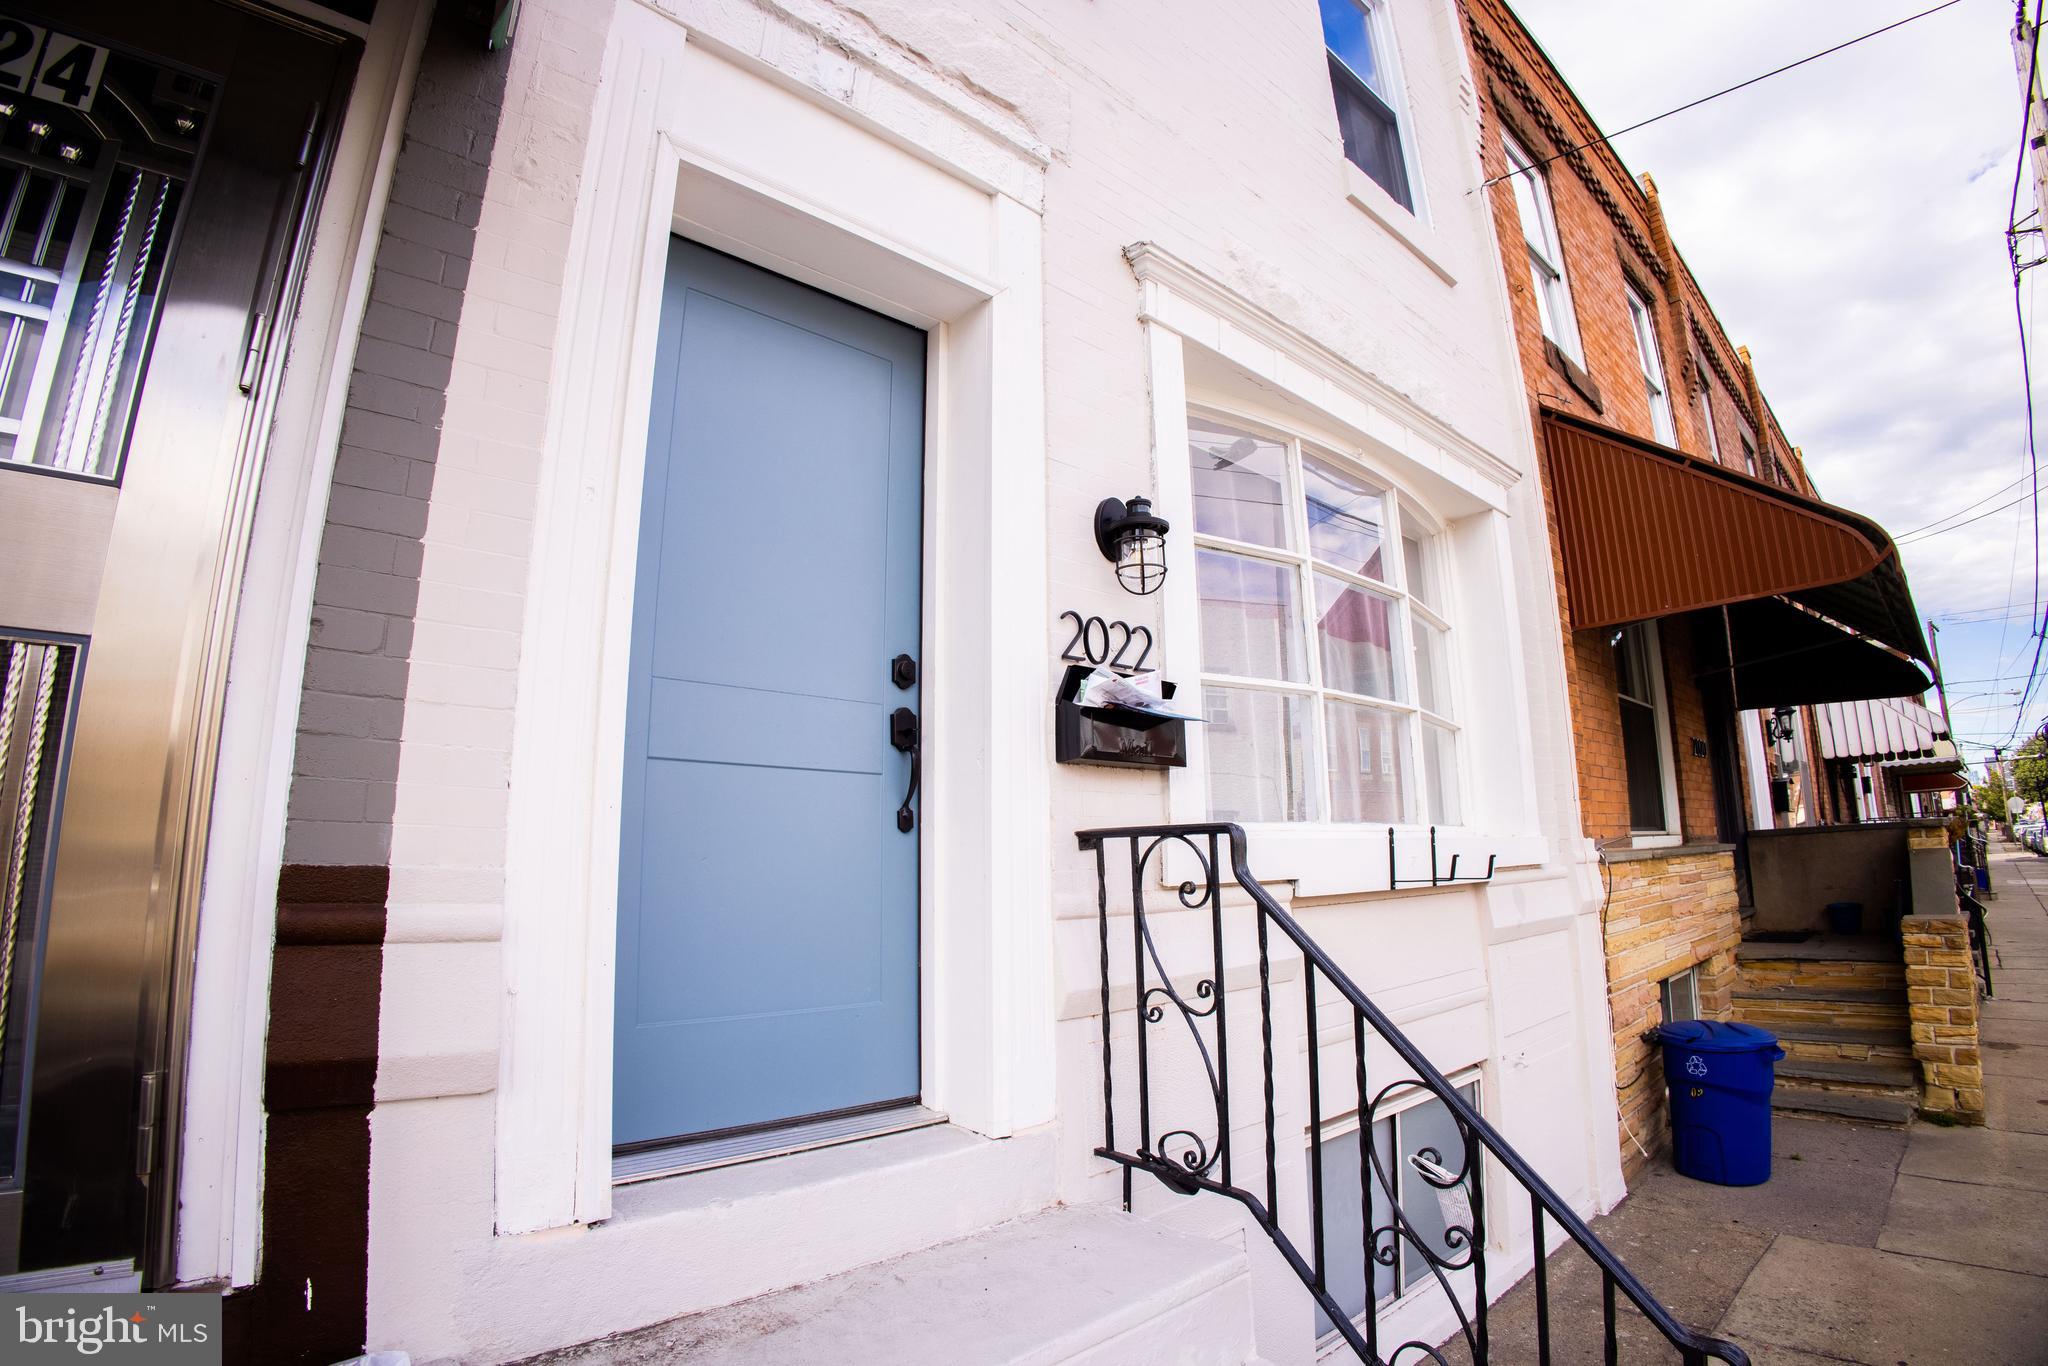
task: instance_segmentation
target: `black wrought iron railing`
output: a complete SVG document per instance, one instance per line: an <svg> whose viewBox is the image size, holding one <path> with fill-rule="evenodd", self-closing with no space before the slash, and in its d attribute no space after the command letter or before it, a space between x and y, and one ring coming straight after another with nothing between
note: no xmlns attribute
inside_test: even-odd
<svg viewBox="0 0 2048 1366"><path fill-rule="evenodd" d="M1554 1228L1582 1250L1601 1277L1603 1359L1618 1361L1620 1300L1629 1302L1687 1366L1714 1360L1748 1366L1741 1348L1681 1324L1337 964L1258 883L1247 866L1246 837L1235 824L1209 823L1092 829L1078 832L1080 846L1096 855L1100 944L1104 1128L1098 1155L1123 1166L1123 1204L1130 1209L1135 1174L1149 1174L1180 1195L1210 1192L1239 1202L1273 1241L1335 1331L1370 1366L1449 1361L1441 1349L1461 1346L1475 1365L1491 1361L1488 1256L1510 1254L1488 1223L1489 1197L1516 1187L1528 1202L1534 1286L1534 1360L1550 1363L1555 1329L1545 1245ZM1275 954L1301 956L1308 1114L1283 1132L1276 1104L1274 972ZM1147 911L1147 881L1161 878L1153 860L1183 849L1194 871L1169 894L1183 910L1206 917L1207 960L1175 977L1162 957ZM1224 879L1250 897L1256 958L1256 1020L1233 1020L1226 983ZM1398 1264L1395 1289L1442 1295L1456 1324L1442 1341L1383 1342L1379 1283ZM1325 1166L1325 1121L1357 1114L1358 1248L1332 1247L1329 1198L1355 1174ZM1118 1057L1112 1014L1112 953L1129 955L1136 1013L1135 1057L1122 1060L1135 1082L1135 1133L1118 1134ZM1405 1106L1419 1089L1441 1106L1453 1126L1399 1160L1378 1138L1379 1111ZM1160 1086L1152 1030L1172 1011L1193 1038L1206 1086ZM1253 1099L1261 1122L1254 1129L1233 1086L1231 1033L1248 1025L1258 1031L1260 1068ZM1300 1240L1282 1224L1281 1146L1305 1141L1308 1148L1307 1208L1289 1215ZM1332 1005L1318 984L1327 984L1351 1036L1344 1076L1326 1079L1323 1057ZM1129 943L1113 943L1110 885L1128 875ZM1367 1068L1377 1039L1400 1062L1397 1078L1373 1091ZM1355 1270L1362 1278L1362 1308L1344 1304L1337 1281ZM1263 1150L1242 1154L1232 1127L1234 1108ZM1128 865L1112 868L1111 850L1127 846ZM1197 1114L1172 1107L1195 1094ZM1164 1090L1166 1113L1155 1113L1155 1089ZM1412 1197L1425 1191L1435 1208L1424 1209ZM1176 943L1185 951L1185 928L1176 925Z"/></svg>
<svg viewBox="0 0 2048 1366"><path fill-rule="evenodd" d="M1992 948L1985 907L1972 896L1965 894L1958 897L1968 921L1973 963L1986 997L1994 996L1992 976Z"/></svg>

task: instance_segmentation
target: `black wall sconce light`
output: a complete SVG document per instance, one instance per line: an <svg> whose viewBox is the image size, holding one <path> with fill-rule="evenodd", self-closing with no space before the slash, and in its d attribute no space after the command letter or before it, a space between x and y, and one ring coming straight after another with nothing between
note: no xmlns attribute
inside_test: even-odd
<svg viewBox="0 0 2048 1366"><path fill-rule="evenodd" d="M1153 513L1149 499L1138 495L1127 502L1114 498L1104 499L1096 508L1094 528L1096 541L1105 558L1115 565L1118 580L1127 591L1142 596L1157 591L1167 573L1163 544L1170 524Z"/></svg>
<svg viewBox="0 0 2048 1366"><path fill-rule="evenodd" d="M1778 707L1765 720L1766 739L1774 744L1792 739L1796 732L1795 725L1796 711L1791 707Z"/></svg>

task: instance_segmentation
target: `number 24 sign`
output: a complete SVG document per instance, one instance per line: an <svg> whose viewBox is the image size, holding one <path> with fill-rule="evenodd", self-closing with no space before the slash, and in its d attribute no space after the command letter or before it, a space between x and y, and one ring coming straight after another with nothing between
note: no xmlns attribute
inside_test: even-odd
<svg viewBox="0 0 2048 1366"><path fill-rule="evenodd" d="M0 92L19 93L79 110L89 109L100 83L108 56L107 49L10 17L0 16Z"/></svg>

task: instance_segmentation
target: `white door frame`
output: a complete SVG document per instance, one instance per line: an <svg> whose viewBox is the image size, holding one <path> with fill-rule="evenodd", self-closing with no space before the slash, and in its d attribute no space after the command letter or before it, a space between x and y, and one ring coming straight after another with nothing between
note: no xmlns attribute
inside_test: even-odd
<svg viewBox="0 0 2048 1366"><path fill-rule="evenodd" d="M610 1215L613 1003L624 713L647 416L668 238L673 231L930 330L926 474L921 909L924 1100L974 1132L1001 1137L1053 1117L1048 698L1042 694L1047 618L1040 220L1029 206L960 174L931 187L949 213L860 214L832 161L850 137L872 142L870 167L898 158L908 180L935 175L936 161L876 135L816 92L793 89L638 5L620 6L610 35L565 278L522 645L508 815L496 1195L501 1235L604 1219ZM705 117L706 90L737 102L724 117ZM778 122L764 152L761 109ZM952 237L934 236L934 221L958 223Z"/></svg>

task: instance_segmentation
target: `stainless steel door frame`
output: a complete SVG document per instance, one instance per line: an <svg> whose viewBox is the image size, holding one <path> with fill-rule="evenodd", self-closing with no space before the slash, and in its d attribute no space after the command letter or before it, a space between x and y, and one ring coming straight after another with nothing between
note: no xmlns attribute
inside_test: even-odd
<svg viewBox="0 0 2048 1366"><path fill-rule="evenodd" d="M105 0L70 0L57 27L161 61L220 69L213 125L191 178L113 514L91 631L92 662L79 681L78 716L48 921L28 1145L23 1259L31 1268L135 1258L155 1285L174 1276L177 1144L203 856L232 625L271 412L296 295L334 126L353 70L353 41L297 21L217 3L156 8ZM14 469L7 479L50 477Z"/></svg>
<svg viewBox="0 0 2048 1366"><path fill-rule="evenodd" d="M40 963L54 862L51 855L63 800L70 739L75 730L76 686L87 643L81 638L0 631L0 1031L0 1141L0 1284L17 1270L23 1197L22 1178L30 1104L27 1063L33 1052Z"/></svg>

